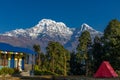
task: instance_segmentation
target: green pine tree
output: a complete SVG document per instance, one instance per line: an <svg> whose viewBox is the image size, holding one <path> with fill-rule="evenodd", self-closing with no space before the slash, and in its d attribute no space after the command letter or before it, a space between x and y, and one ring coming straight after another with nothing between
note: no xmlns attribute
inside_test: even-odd
<svg viewBox="0 0 120 80"><path fill-rule="evenodd" d="M77 59L77 63L78 63L84 62L83 64L83 66L85 62L85 64L85 74L87 77L89 70L90 65L89 67L90 64L90 59L89 50L91 43L91 37L89 32L88 31L84 31L79 38L79 45L78 43L77 51L78 51L76 55Z"/></svg>
<svg viewBox="0 0 120 80"><path fill-rule="evenodd" d="M70 58L70 54L69 54L68 50L65 49L60 43L51 41L48 43L47 49L46 47L47 51L46 57L47 55L49 69L47 69L51 71L51 72L66 76L68 72L69 68L69 66L68 62Z"/></svg>
<svg viewBox="0 0 120 80"><path fill-rule="evenodd" d="M96 71L99 67L103 60L104 52L103 45L102 47L102 42L101 38L100 38L97 36L95 36L94 41L92 53L93 53L93 62L94 60L93 72L97 72Z"/></svg>
<svg viewBox="0 0 120 80"><path fill-rule="evenodd" d="M113 66L115 70L120 70L120 63L119 65L120 59L120 22L118 20L114 19L115 20L110 21L104 32L104 42L105 56L105 60L111 61L110 62L112 66Z"/></svg>
<svg viewBox="0 0 120 80"><path fill-rule="evenodd" d="M41 55L40 57L41 53L41 50L40 45L35 44L33 47L34 50L37 54L36 61L36 63L40 68L41 64Z"/></svg>

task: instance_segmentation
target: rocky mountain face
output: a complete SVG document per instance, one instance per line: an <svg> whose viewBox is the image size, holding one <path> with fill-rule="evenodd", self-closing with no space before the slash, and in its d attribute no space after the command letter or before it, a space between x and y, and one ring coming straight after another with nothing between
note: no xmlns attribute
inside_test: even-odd
<svg viewBox="0 0 120 80"><path fill-rule="evenodd" d="M64 45L67 49L71 51L75 51L79 42L78 41L79 36L80 38L81 33L85 31L86 30L90 32L91 37L92 41L94 40L95 36L97 36L102 37L103 35L103 33L98 31L97 31L85 23L84 23L80 26L82 27L77 28L73 31L73 35L71 37L70 41L69 41Z"/></svg>
<svg viewBox="0 0 120 80"><path fill-rule="evenodd" d="M45 49L49 41L55 41L59 42L63 45L69 50L75 50L77 46L78 42L78 38L81 34L82 32L86 30L90 32L91 36L91 37L93 40L96 35L98 36L102 36L104 34L100 32L93 29L93 28L86 24L82 24L80 28L71 28L67 27L64 23L60 22L56 22L52 20L48 19L42 19L38 24L31 28L27 29L23 30L25 29L18 29L8 32L5 33L0 35L0 42L2 42L10 44L16 46L28 48L32 49L32 46L35 44L40 44L42 51L45 52Z"/></svg>

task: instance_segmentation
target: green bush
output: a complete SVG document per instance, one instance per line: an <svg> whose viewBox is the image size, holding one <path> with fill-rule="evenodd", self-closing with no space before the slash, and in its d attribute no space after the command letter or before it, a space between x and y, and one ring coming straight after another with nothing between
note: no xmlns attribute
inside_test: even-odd
<svg viewBox="0 0 120 80"><path fill-rule="evenodd" d="M38 65L35 65L34 68L35 71L39 71L40 70Z"/></svg>
<svg viewBox="0 0 120 80"><path fill-rule="evenodd" d="M10 75L14 73L14 69L6 67L4 67L0 69L0 75L5 75L10 74Z"/></svg>
<svg viewBox="0 0 120 80"><path fill-rule="evenodd" d="M59 75L50 71L47 71L45 68L43 69L44 68L40 69L38 65L35 65L34 68L34 75L57 75L55 76Z"/></svg>

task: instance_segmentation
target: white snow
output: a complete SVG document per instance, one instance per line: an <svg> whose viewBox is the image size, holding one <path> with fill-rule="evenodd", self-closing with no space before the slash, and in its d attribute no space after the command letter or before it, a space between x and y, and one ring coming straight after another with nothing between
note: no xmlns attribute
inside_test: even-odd
<svg viewBox="0 0 120 80"><path fill-rule="evenodd" d="M18 29L8 32L7 32L4 34L3 35L9 36L13 36L17 37L21 36L26 37L36 38L41 34L46 34L51 37L55 37L58 36L66 38L70 37L68 38L70 38L72 34L73 34L72 29L71 29L65 25L65 24L61 22L57 22L50 19L42 19L38 24L33 27L32 28L23 30L24 29Z"/></svg>
<svg viewBox="0 0 120 80"><path fill-rule="evenodd" d="M7 32L4 34L2 35L9 36L20 37L20 36L24 37L28 37L34 39L38 38L39 37L43 37L48 36L54 38L58 37L70 40L71 36L74 35L76 36L74 37L78 37L80 36L82 32L86 30L90 32L92 38L93 37L94 37L99 34L101 37L102 33L98 31L97 31L85 23L82 24L80 29L76 30L74 29L76 28L70 28L66 26L63 22L57 22L53 20L49 19L42 19L38 24L31 28L27 29L23 30L25 29L18 29L8 32ZM72 34L75 33L77 34Z"/></svg>

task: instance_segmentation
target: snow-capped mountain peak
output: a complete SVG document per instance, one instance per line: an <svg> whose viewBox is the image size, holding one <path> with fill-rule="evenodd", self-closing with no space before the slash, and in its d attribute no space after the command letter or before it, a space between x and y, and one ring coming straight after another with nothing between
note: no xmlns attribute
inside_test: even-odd
<svg viewBox="0 0 120 80"><path fill-rule="evenodd" d="M8 32L7 32L4 34L3 35L9 36L13 36L17 37L21 36L25 37L29 37L33 39L34 38L38 38L36 37L40 36L44 34L54 38L54 37L58 36L62 38L62 37L65 38L70 39L71 35L73 34L72 30L63 23L61 22L57 22L50 19L42 19L37 25L31 28L23 30L24 29L18 29Z"/></svg>
<svg viewBox="0 0 120 80"><path fill-rule="evenodd" d="M51 24L55 24L57 23L53 20L49 19L43 19L40 21L39 22L37 25L37 27L42 26L47 26Z"/></svg>
<svg viewBox="0 0 120 80"><path fill-rule="evenodd" d="M23 36L26 31L23 29L15 29L17 30L13 30L9 32L7 32L4 34L1 35L8 36L15 36L16 37L22 34L23 34Z"/></svg>
<svg viewBox="0 0 120 80"><path fill-rule="evenodd" d="M87 24L85 23L84 22L81 26L81 30L80 31L82 32L86 30L95 30Z"/></svg>
<svg viewBox="0 0 120 80"><path fill-rule="evenodd" d="M40 45L42 49L40 50L45 51L46 46L47 46L49 41L55 41L59 42L63 45L69 50L72 51L70 50L75 50L78 44L78 37L80 37L81 33L86 30L89 31L92 39L93 40L95 36L100 36L104 34L102 33L98 31L97 31L85 23L80 26L82 27L76 28L70 28L66 26L63 22L57 22L53 20L49 19L42 19L42 20L38 22L39 23L34 26L28 29L18 29L10 31L0 35L0 42L5 42L15 46L20 46L30 48L32 48L34 44L40 44Z"/></svg>
<svg viewBox="0 0 120 80"><path fill-rule="evenodd" d="M73 34L70 28L65 25L65 24L61 22L57 22L50 19L42 19L36 26L31 29L35 32L32 33L41 34L45 34L51 37L56 37L57 36L67 38L69 37L69 39L72 34ZM38 36L38 35L37 34L37 36Z"/></svg>
<svg viewBox="0 0 120 80"><path fill-rule="evenodd" d="M87 24L85 23L83 23L79 29L76 29L75 34L75 36L76 38L80 36L82 32L86 31L90 32L91 37L93 40L95 36L99 36L100 37L104 34L102 33L98 31L97 31Z"/></svg>

